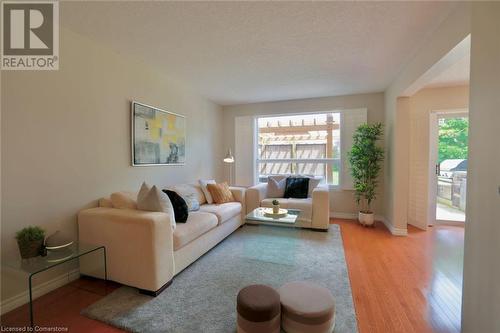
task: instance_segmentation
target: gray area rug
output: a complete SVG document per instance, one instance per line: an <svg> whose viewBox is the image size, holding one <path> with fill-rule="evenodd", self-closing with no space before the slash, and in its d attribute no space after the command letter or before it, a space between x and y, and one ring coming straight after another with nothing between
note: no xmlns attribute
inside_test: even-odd
<svg viewBox="0 0 500 333"><path fill-rule="evenodd" d="M331 225L328 233L299 229L276 227L246 225L238 230L174 278L172 285L157 297L151 297L139 294L136 288L121 287L81 312L89 317L132 332L164 332L187 333L199 332L216 333L236 331L236 297L239 290L250 284L266 284L276 288L290 281L312 281L331 290L336 300L336 333L357 332L357 325L339 225Z"/></svg>

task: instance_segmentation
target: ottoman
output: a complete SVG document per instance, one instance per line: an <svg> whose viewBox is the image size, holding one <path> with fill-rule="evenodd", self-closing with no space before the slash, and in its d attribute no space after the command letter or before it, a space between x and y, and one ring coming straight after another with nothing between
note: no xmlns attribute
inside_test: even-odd
<svg viewBox="0 0 500 333"><path fill-rule="evenodd" d="M280 298L278 292L272 288L265 285L250 285L240 290L237 297L237 333L280 333Z"/></svg>
<svg viewBox="0 0 500 333"><path fill-rule="evenodd" d="M333 296L329 290L320 286L307 282L291 282L282 286L278 291L280 295L281 303L281 308L282 328L288 333L332 333L335 325L335 304Z"/></svg>

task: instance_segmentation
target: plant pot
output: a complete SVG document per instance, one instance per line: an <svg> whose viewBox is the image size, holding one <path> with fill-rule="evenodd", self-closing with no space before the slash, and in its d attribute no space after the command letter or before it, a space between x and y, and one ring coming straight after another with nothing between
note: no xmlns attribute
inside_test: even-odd
<svg viewBox="0 0 500 333"><path fill-rule="evenodd" d="M273 214L279 214L280 206L281 205L273 205Z"/></svg>
<svg viewBox="0 0 500 333"><path fill-rule="evenodd" d="M28 243L24 243L22 244L18 242L18 245L21 257L23 259L31 258L40 255L43 244L43 239L35 241L32 241Z"/></svg>
<svg viewBox="0 0 500 333"><path fill-rule="evenodd" d="M361 210L358 214L358 219L360 223L364 226L370 226L374 225L374 215L373 213L361 212Z"/></svg>

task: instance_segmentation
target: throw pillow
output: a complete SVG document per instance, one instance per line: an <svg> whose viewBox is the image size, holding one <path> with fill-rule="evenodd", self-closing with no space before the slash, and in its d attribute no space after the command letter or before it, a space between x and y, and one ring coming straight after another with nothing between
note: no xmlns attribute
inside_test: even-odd
<svg viewBox="0 0 500 333"><path fill-rule="evenodd" d="M270 198L283 198L285 192L286 182L286 177L278 180L274 177L270 176L269 178L268 176L267 197Z"/></svg>
<svg viewBox="0 0 500 333"><path fill-rule="evenodd" d="M168 214L172 229L176 228L174 210L171 202L168 196L157 188L158 187L154 186L150 190L146 195L140 197L140 200L138 200L137 205L138 209L147 211L160 212L164 212Z"/></svg>
<svg viewBox="0 0 500 333"><path fill-rule="evenodd" d="M110 198L100 198L98 202L98 207L114 208L112 202Z"/></svg>
<svg viewBox="0 0 500 333"><path fill-rule="evenodd" d="M308 191L308 197L312 197L312 193L314 189L318 186L322 179L322 177L321 176L317 176L315 177L310 177Z"/></svg>
<svg viewBox="0 0 500 333"><path fill-rule="evenodd" d="M206 200L208 204L212 204L213 203L213 199L210 192L207 188L207 185L210 184L216 184L215 180L199 180L200 186L202 191L205 196Z"/></svg>
<svg viewBox="0 0 500 333"><path fill-rule="evenodd" d="M188 209L188 211L196 211L200 209L200 202L199 202L196 194L194 193L184 194L176 192L184 199L185 203L186 202Z"/></svg>
<svg viewBox="0 0 500 333"><path fill-rule="evenodd" d="M187 221L188 215L188 207L184 199L179 195L175 192L170 190L163 190L164 193L167 194L172 204L174 210L174 214L176 223L184 223Z"/></svg>
<svg viewBox="0 0 500 333"><path fill-rule="evenodd" d="M304 178L292 177L288 177L286 180L286 185L285 189L284 198L307 198L308 196L309 178L303 177Z"/></svg>
<svg viewBox="0 0 500 333"><path fill-rule="evenodd" d="M146 182L143 182L137 196L137 202L142 201L147 195L150 192L151 188Z"/></svg>
<svg viewBox="0 0 500 333"><path fill-rule="evenodd" d="M116 192L111 194L110 198L112 205L114 208L123 209L137 209L137 203L135 199L134 198L134 194L133 194L129 192Z"/></svg>
<svg viewBox="0 0 500 333"><path fill-rule="evenodd" d="M234 198L230 189L228 185L225 181L224 183L214 184L208 184L207 187L213 199L214 203L219 204L230 202L234 201Z"/></svg>

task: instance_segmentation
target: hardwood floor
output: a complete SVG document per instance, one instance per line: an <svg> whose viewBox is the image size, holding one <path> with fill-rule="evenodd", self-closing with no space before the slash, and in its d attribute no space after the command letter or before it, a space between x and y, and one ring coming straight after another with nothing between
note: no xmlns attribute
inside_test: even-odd
<svg viewBox="0 0 500 333"><path fill-rule="evenodd" d="M358 326L361 333L388 332L460 332L460 319L463 249L463 228L458 227L440 226L431 228L426 232L410 227L408 237L393 237L381 223L377 224L375 228L364 228L354 221L335 219L330 222L341 225L346 257L358 321ZM41 297L35 301L35 319L37 325L68 327L70 332L88 332L105 333L122 331L97 321L92 320L80 315L80 311L117 288L117 284L104 285L101 281L81 279ZM2 326L25 326L28 322L28 307L25 305L0 317Z"/></svg>
<svg viewBox="0 0 500 333"><path fill-rule="evenodd" d="M431 227L428 231L422 231L410 226L408 237L393 237L380 222L375 228L365 228L350 220L335 220L341 227L358 322L360 333L385 332L460 332L460 322L463 256L463 235L464 229L460 227L442 226Z"/></svg>

